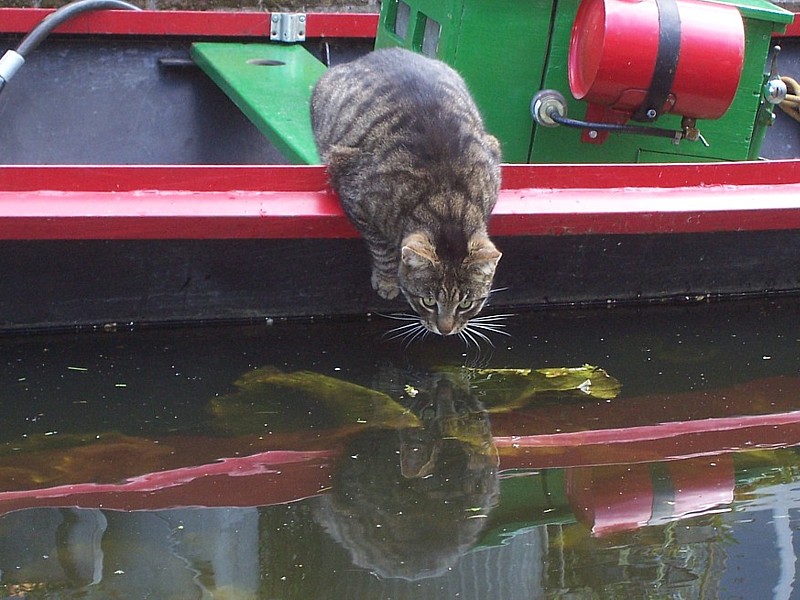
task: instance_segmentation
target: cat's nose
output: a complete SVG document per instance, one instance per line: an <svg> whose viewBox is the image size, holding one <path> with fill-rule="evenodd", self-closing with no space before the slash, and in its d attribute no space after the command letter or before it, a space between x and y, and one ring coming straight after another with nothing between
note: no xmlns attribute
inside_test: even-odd
<svg viewBox="0 0 800 600"><path fill-rule="evenodd" d="M455 332L455 323L453 317L446 317L440 316L437 320L437 328L440 334L444 336L454 334Z"/></svg>

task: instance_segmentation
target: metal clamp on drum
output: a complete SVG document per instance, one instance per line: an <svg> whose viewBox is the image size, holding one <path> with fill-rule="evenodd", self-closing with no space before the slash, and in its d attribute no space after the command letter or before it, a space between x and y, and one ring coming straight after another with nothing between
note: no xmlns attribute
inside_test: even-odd
<svg viewBox="0 0 800 600"><path fill-rule="evenodd" d="M692 0L583 0L574 21L570 44L568 67L569 85L574 98L588 102L586 122L625 124L630 119L648 123L667 113L681 115L690 119L715 119L721 117L731 105L737 90L744 60L745 32L741 15L735 6ZM584 133L584 141L601 142L608 132L603 131L591 138Z"/></svg>

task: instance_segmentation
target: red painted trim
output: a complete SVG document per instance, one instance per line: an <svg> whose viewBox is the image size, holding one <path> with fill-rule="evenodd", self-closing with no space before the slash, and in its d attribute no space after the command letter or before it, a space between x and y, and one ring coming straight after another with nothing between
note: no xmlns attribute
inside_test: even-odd
<svg viewBox="0 0 800 600"><path fill-rule="evenodd" d="M501 193L491 224L492 234L497 235L654 234L659 233L694 233L718 231L746 231L800 229L800 183L779 185L719 186L667 188L533 189L505 190Z"/></svg>
<svg viewBox="0 0 800 600"><path fill-rule="evenodd" d="M196 166L173 165L153 166L70 166L46 165L42 166L0 166L0 191L58 190L63 191L123 191L146 189L208 191L249 190L254 191L319 191L326 187L325 168L320 166ZM772 161L690 164L574 165L503 165L503 188L508 190L527 188L566 189L617 189L623 186L634 188L654 188L800 184L800 159Z"/></svg>
<svg viewBox="0 0 800 600"><path fill-rule="evenodd" d="M209 192L227 192L232 190L255 191L323 191L328 184L324 166L190 166L176 165L154 166L69 166L47 165L42 166L0 166L0 192L13 191L111 192L143 190Z"/></svg>
<svg viewBox="0 0 800 600"><path fill-rule="evenodd" d="M251 191L319 191L326 187L325 169L321 166L185 166L181 165L143 166L70 166L46 165L42 166L0 166L0 191L29 191L48 190L71 191L125 191L146 189L208 191L246 190ZM508 190L533 188L550 189L577 189L663 188L800 184L800 159L793 160L691 164L563 165L503 165L503 188Z"/></svg>
<svg viewBox="0 0 800 600"><path fill-rule="evenodd" d="M575 165L563 164L541 165L505 165L503 171L503 188L511 188L619 188L623 185L631 187L654 187L663 188L697 186L769 184L800 183L800 160L791 160L676 164L587 164Z"/></svg>
<svg viewBox="0 0 800 600"><path fill-rule="evenodd" d="M82 15L56 29L55 33L89 35L166 35L179 36L268 37L270 29L270 13L258 12L159 11L145 10L141 11L100 11ZM308 13L307 37L375 38L379 15L371 13ZM26 34L54 10L50 9L4 8L0 10L0 32Z"/></svg>
<svg viewBox="0 0 800 600"><path fill-rule="evenodd" d="M324 167L163 167L0 167L0 239L221 239L244 238L335 238L356 236L333 194L325 190ZM541 235L691 233L717 231L800 230L800 160L775 163L743 163L710 167L654 165L620 166L505 166L505 181L490 225L493 235Z"/></svg>
<svg viewBox="0 0 800 600"><path fill-rule="evenodd" d="M788 37L800 37L800 19L795 18L792 23L788 24L784 32L782 33L775 33L773 37L779 38Z"/></svg>
<svg viewBox="0 0 800 600"><path fill-rule="evenodd" d="M106 11L85 15L57 30L57 33L71 34L229 36L263 36L269 33L269 13L220 11L161 11ZM372 38L377 34L378 13L309 13L307 37L339 37ZM54 9L16 8L0 8L0 33L27 33ZM790 37L800 37L800 20L795 19L783 33L774 33L775 38Z"/></svg>

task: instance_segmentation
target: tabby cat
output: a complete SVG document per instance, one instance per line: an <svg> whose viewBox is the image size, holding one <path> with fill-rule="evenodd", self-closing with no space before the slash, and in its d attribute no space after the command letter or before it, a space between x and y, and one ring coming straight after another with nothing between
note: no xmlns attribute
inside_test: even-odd
<svg viewBox="0 0 800 600"><path fill-rule="evenodd" d="M484 130L482 119L460 75L443 63L400 48L380 49L352 62L333 67L320 79L312 95L311 120L320 155L327 166L331 186L338 193L344 210L368 244L372 265L371 285L384 299L392 299L402 292L426 330L443 335L459 334L482 308L490 292L500 254L487 235L487 221L497 199L500 182L500 147L498 141Z"/></svg>

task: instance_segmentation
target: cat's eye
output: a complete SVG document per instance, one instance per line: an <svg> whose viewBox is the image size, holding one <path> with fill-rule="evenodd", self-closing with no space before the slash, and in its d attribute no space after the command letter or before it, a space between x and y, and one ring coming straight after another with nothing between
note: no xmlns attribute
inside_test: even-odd
<svg viewBox="0 0 800 600"><path fill-rule="evenodd" d="M429 296L430 297L425 297L421 298L421 301L422 305L428 308L432 308L436 306L437 303L436 298Z"/></svg>
<svg viewBox="0 0 800 600"><path fill-rule="evenodd" d="M475 303L475 301L471 299L464 299L459 302L458 307L461 310L467 310L473 307Z"/></svg>

